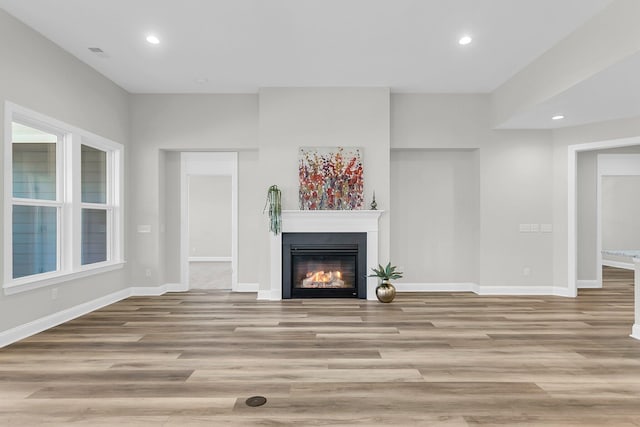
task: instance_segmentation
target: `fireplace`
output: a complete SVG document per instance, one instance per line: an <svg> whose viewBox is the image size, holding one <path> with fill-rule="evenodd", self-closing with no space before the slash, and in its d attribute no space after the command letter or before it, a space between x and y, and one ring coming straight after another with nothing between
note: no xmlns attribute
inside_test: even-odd
<svg viewBox="0 0 640 427"><path fill-rule="evenodd" d="M366 261L367 233L282 233L282 298L366 298Z"/></svg>

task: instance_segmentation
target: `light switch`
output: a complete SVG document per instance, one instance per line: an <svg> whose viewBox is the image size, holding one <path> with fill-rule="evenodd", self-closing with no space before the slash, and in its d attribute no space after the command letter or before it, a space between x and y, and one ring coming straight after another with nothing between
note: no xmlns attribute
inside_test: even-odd
<svg viewBox="0 0 640 427"><path fill-rule="evenodd" d="M519 231L522 233L526 233L531 232L531 224L520 224L519 227Z"/></svg>
<svg viewBox="0 0 640 427"><path fill-rule="evenodd" d="M546 233L551 233L553 230L552 224L541 224L541 232Z"/></svg>
<svg viewBox="0 0 640 427"><path fill-rule="evenodd" d="M533 233L538 233L540 230L540 225L538 224L530 224L530 231Z"/></svg>

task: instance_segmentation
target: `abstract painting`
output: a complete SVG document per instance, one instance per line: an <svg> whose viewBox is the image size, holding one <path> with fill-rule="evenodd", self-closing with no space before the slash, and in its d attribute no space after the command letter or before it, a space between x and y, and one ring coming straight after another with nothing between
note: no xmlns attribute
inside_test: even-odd
<svg viewBox="0 0 640 427"><path fill-rule="evenodd" d="M363 208L364 199L363 166L361 156L361 148L329 147L315 148L301 147L299 151L299 206L301 210L355 210Z"/></svg>

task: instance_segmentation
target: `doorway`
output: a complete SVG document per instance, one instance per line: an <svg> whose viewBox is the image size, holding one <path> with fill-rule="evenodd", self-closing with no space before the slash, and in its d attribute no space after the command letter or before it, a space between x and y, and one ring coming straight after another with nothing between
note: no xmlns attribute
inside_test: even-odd
<svg viewBox="0 0 640 427"><path fill-rule="evenodd" d="M640 145L640 138L635 137L615 140L569 145L568 150L568 256L567 262L568 272L568 296L576 297L579 285L578 274L578 239L579 235L578 224L578 193L577 189L578 171L578 153L636 146ZM596 236L597 241L594 245L597 270L597 279L593 281L593 286L580 286L583 287L600 287L602 282L602 259L601 252L602 248L601 199L601 177L612 173L606 170L607 166L603 170L599 164L597 176L597 224ZM624 171L618 170L617 174L625 175Z"/></svg>
<svg viewBox="0 0 640 427"><path fill-rule="evenodd" d="M180 251L181 265L181 283L188 289L225 289L234 290L238 287L237 270L238 259L237 240L238 231L237 222L237 153L225 152L182 152L181 157L181 247Z"/></svg>

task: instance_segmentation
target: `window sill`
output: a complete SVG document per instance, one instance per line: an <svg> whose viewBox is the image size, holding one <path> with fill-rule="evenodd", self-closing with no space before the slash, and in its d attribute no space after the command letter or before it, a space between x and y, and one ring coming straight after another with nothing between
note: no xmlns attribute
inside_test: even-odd
<svg viewBox="0 0 640 427"><path fill-rule="evenodd" d="M27 281L20 281L16 283L7 283L3 285L5 295L11 295L69 281L107 272L122 269L126 265L124 261L101 264L103 265L86 267L81 270L69 273L65 272L46 273L38 276L38 278L31 278Z"/></svg>

